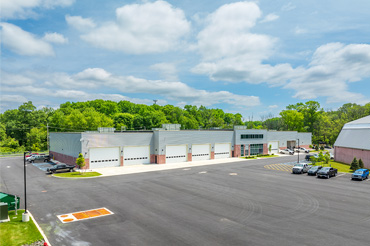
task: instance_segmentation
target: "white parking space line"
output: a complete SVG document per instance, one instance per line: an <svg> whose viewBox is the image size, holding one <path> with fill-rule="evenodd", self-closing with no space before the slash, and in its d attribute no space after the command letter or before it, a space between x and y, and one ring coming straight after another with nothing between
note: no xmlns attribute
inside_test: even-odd
<svg viewBox="0 0 370 246"><path fill-rule="evenodd" d="M345 173L337 175L337 177L343 176L347 174Z"/></svg>
<svg viewBox="0 0 370 246"><path fill-rule="evenodd" d="M199 172L199 174L204 174L208 172L206 171L203 171Z"/></svg>
<svg viewBox="0 0 370 246"><path fill-rule="evenodd" d="M239 174L236 173L229 173L230 176L235 176Z"/></svg>

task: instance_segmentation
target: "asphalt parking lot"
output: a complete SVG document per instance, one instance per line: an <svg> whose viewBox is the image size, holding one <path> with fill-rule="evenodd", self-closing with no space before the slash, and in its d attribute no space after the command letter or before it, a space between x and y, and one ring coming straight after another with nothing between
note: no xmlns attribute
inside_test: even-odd
<svg viewBox="0 0 370 246"><path fill-rule="evenodd" d="M293 161L295 156L284 157L255 160L243 160L239 162L206 166L184 168L164 171L80 180L54 178L32 165L27 166L27 180L28 208L44 231L52 245L246 245L370 245L370 181L351 181L349 173L328 179L319 179L305 175L294 175L289 172L266 168L265 166ZM2 158L0 166L1 177L0 190L6 192L20 195L23 206L23 158ZM56 216L58 215L103 207L108 209L115 214L64 224Z"/></svg>

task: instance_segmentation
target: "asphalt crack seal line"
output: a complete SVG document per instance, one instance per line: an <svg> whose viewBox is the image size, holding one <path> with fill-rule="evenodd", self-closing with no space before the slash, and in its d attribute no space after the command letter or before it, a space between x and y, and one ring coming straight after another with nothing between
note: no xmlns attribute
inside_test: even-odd
<svg viewBox="0 0 370 246"><path fill-rule="evenodd" d="M106 208L98 208L96 209L89 210L83 211L75 212L67 214L57 215L57 216L63 224L64 223L74 222L76 221L88 219L105 216L115 214Z"/></svg>

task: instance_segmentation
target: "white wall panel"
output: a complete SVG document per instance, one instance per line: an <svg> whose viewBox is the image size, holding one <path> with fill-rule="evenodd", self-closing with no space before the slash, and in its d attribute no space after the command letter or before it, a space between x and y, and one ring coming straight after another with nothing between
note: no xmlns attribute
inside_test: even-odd
<svg viewBox="0 0 370 246"><path fill-rule="evenodd" d="M211 159L210 158L210 144L206 144L194 145L193 143L192 148L192 161L207 160Z"/></svg>
<svg viewBox="0 0 370 246"><path fill-rule="evenodd" d="M150 162L150 146L126 146L123 148L123 152L124 166L142 164L149 164Z"/></svg>
<svg viewBox="0 0 370 246"><path fill-rule="evenodd" d="M214 158L217 159L230 158L231 154L231 143L216 143L214 147Z"/></svg>
<svg viewBox="0 0 370 246"><path fill-rule="evenodd" d="M115 147L113 148L90 148L90 157L89 159L90 163L90 167L91 169L98 168L109 167L113 167L120 166L120 162L119 147Z"/></svg>
<svg viewBox="0 0 370 246"><path fill-rule="evenodd" d="M166 163L187 162L187 145L169 145L167 146L166 147Z"/></svg>

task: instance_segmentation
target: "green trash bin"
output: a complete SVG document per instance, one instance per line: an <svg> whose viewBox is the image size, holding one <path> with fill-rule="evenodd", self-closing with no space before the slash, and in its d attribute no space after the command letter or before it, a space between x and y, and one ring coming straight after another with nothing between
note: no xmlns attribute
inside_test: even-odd
<svg viewBox="0 0 370 246"><path fill-rule="evenodd" d="M20 206L20 197L10 194L2 192L0 192L0 202L7 203L8 207L8 210L15 210L15 207L16 205L18 210ZM17 197L17 204L15 204L15 201Z"/></svg>

